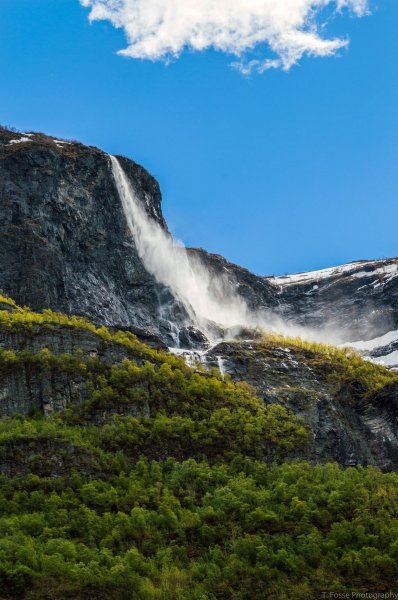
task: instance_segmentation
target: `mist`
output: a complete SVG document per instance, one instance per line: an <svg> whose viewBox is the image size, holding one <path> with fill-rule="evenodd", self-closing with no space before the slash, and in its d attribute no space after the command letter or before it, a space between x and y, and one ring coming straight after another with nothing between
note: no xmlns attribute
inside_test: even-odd
<svg viewBox="0 0 398 600"><path fill-rule="evenodd" d="M111 156L113 173L129 228L135 241L139 255L148 271L161 283L168 287L175 297L181 301L193 322L208 333L209 321L226 328L252 324L248 308L244 300L238 296L227 278L213 278L201 262L194 257L189 256L184 247L175 244L171 236L154 220L149 217L137 196L116 157Z"/></svg>
<svg viewBox="0 0 398 600"><path fill-rule="evenodd" d="M280 317L268 311L251 311L244 300L237 292L237 285L226 276L213 276L199 259L188 254L180 242L176 243L170 235L152 218L148 215L116 157L111 156L112 171L127 222L141 259L148 272L152 274L158 282L166 286L183 305L193 324L204 333L211 343L223 339L236 337L243 329L256 329L260 332L275 333L317 341L327 341L338 344L342 341L336 331L320 330L313 330L286 322Z"/></svg>

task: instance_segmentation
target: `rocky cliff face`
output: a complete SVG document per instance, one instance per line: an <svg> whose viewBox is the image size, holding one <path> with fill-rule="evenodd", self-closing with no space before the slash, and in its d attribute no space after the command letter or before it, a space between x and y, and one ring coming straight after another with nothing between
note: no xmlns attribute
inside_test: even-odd
<svg viewBox="0 0 398 600"><path fill-rule="evenodd" d="M389 469L398 467L398 385L386 385L376 395L345 379L338 385L328 377L333 365L326 357L321 366L308 354L297 348L263 343L254 332L244 330L240 340L225 341L211 347L190 321L187 312L166 286L159 284L145 268L129 230L112 174L109 156L97 149L36 134L19 134L0 129L0 288L21 304L37 310L48 308L88 317L96 323L131 330L151 345L201 349L197 355L188 355L189 360L197 358L208 367L216 367L236 380L247 380L266 403L282 403L305 420L311 431L311 443L304 456L313 460L334 459L344 465L363 463ZM187 254L199 258L213 276L227 278L250 309L290 324L333 335L336 342L350 342L362 353L393 368L398 365L398 259L359 262L317 272L283 277L259 277L219 256L191 248ZM19 364L2 375L0 386L0 414L27 413L38 410L48 413L85 401L88 393L83 379L64 372L47 378L37 366ZM117 345L105 346L97 335L67 330L61 327L31 335L0 330L0 349L37 353L46 348L57 355L82 351L110 364L119 364L127 354ZM120 162L135 192L150 217L167 231L161 210L161 198L158 184L141 166L120 156Z"/></svg>
<svg viewBox="0 0 398 600"><path fill-rule="evenodd" d="M236 381L243 379L252 385L258 397L262 397L265 403L278 403L290 409L305 421L311 432L310 446L306 449L305 457L316 462L327 459L336 461L345 466L364 464L376 465L388 470L398 468L398 380L379 391L370 393L358 378L331 376L331 372L337 373L339 368L332 359L324 358L312 349L304 349L293 344L266 343L262 341L240 341L219 344L208 352L205 359L208 365L215 367L219 366Z"/></svg>
<svg viewBox="0 0 398 600"><path fill-rule="evenodd" d="M309 273L304 273L286 277L266 278L276 288L279 300L278 311L284 318L311 328L319 328L326 327L340 335L341 341L369 340L387 332L398 328L398 259L352 262L342 266Z"/></svg>
<svg viewBox="0 0 398 600"><path fill-rule="evenodd" d="M303 421L308 431L305 444L298 445L292 456L316 462L333 459L345 467L361 464L378 466L384 470L398 469L398 375L338 351L330 354L315 346L279 339L260 339L222 342L197 357L201 363L200 376L203 381L210 379L207 371L213 367L221 371L223 379L228 374L235 382L246 380L265 405L281 405ZM180 367L182 362L173 363L173 356L153 350L129 334L96 329L87 321L72 319L47 311L42 315L2 302L0 306L0 418L15 415L31 416L40 412L46 416L69 409L89 422L101 423L115 414L149 418L159 397L159 391L152 385L156 370L163 364L164 390L173 403L179 392L167 378L170 367ZM12 469L13 465L5 452L0 454L0 473ZM29 460L21 463L22 472L29 472ZM130 380L127 397L122 383ZM154 367L145 371L148 360ZM210 407L218 400L210 397ZM27 457L34 451L26 447ZM166 407L160 402L159 411ZM168 358L169 368L164 369Z"/></svg>
<svg viewBox="0 0 398 600"><path fill-rule="evenodd" d="M227 272L236 280L238 293L244 298L251 309L264 311L270 322L274 319L292 327L297 326L308 330L308 335L338 344L349 343L361 353L391 367L398 367L398 258L357 262L318 271L278 277L259 277L242 268L230 263L220 256L210 254L202 250L193 250L192 253L200 256L202 260L216 276Z"/></svg>
<svg viewBox="0 0 398 600"><path fill-rule="evenodd" d="M168 305L168 314L176 320L185 318L182 307L178 305L165 287L157 283L144 267L128 229L118 194L115 188L108 155L95 148L58 140L39 134L21 134L0 130L0 288L21 304L37 309L49 307L65 312L88 316L96 322L108 325L133 326L159 332L165 340L169 340L169 323L159 320L159 306ZM161 210L161 197L158 184L143 168L128 159L119 159L150 216L166 229Z"/></svg>

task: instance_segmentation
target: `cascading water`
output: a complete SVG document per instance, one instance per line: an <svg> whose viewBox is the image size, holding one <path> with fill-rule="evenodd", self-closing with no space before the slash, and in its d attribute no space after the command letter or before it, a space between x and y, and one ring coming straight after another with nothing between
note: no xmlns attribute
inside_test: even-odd
<svg viewBox="0 0 398 600"><path fill-rule="evenodd" d="M146 268L155 278L160 283L167 287L175 298L183 305L191 323L174 323L167 319L168 306L160 306L159 318L170 324L171 337L175 340L175 345L179 347L179 333L183 328L192 324L205 334L208 340L214 344L218 342L224 337L232 338L239 334L242 329L255 329L318 341L334 342L333 336L327 328L314 330L284 322L280 316L264 311L251 312L245 302L236 292L236 286L226 277L219 276L215 278L197 258L190 256L184 248L175 244L172 238L153 218L149 217L141 202L137 197L128 179L116 157L110 156L114 178L129 228L134 239L139 255Z"/></svg>
<svg viewBox="0 0 398 600"><path fill-rule="evenodd" d="M216 358L217 360L218 370L219 370L223 380L225 377L226 371L224 365L224 360L221 356L217 356Z"/></svg>
<svg viewBox="0 0 398 600"><path fill-rule="evenodd" d="M159 282L168 287L174 296L182 302L193 323L211 339L214 334L211 322L227 329L248 325L251 321L246 303L236 294L232 284L225 279L212 277L205 267L195 258L189 257L184 247L174 245L173 240L155 220L149 217L133 189L117 158L111 155L113 173L129 228L135 241L138 252L146 268Z"/></svg>

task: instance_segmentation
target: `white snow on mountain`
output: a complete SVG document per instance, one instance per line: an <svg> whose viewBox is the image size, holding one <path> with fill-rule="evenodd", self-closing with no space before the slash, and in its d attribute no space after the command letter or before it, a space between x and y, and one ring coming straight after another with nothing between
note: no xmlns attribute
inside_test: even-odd
<svg viewBox="0 0 398 600"><path fill-rule="evenodd" d="M22 138L10 140L8 143L11 145L20 143L32 141L28 138L30 137L20 137Z"/></svg>
<svg viewBox="0 0 398 600"><path fill-rule="evenodd" d="M367 359L391 368L398 367L398 350L394 350L384 355L377 356L375 351L387 347L395 342L398 342L398 329L387 333L382 336L370 340L364 341L350 342L340 345L343 347L350 347L358 352Z"/></svg>
<svg viewBox="0 0 398 600"><path fill-rule="evenodd" d="M343 345L348 346L357 350L361 352L371 352L377 348L387 346L393 342L398 341L398 330L394 330L387 333L382 336L366 341L350 342Z"/></svg>
<svg viewBox="0 0 398 600"><path fill-rule="evenodd" d="M344 275L360 279L366 277L375 276L384 278L383 284L398 276L398 260L384 264L383 261L366 261L354 262L338 266L325 269L283 276L271 277L267 278L269 282L275 285L282 286L296 284L307 284L313 282L318 282L323 280L330 279ZM373 284L377 285L380 280L376 280ZM364 270L356 271L360 268L369 270ZM371 269L372 265L375 268Z"/></svg>

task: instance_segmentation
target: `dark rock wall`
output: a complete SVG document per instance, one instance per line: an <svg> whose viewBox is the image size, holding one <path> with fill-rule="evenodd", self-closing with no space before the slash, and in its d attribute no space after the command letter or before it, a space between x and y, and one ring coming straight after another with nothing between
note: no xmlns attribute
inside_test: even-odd
<svg viewBox="0 0 398 600"><path fill-rule="evenodd" d="M0 136L0 288L19 303L37 309L49 307L65 312L88 316L96 322L109 325L126 326L132 325L158 330L157 316L160 298L170 301L170 293L157 283L144 267L130 234L112 176L109 157L97 149L74 143L59 143L51 138L35 135L19 143L9 143L25 136L3 131ZM127 159L120 160L149 213L165 227L161 211L161 198L158 184L143 168Z"/></svg>
<svg viewBox="0 0 398 600"><path fill-rule="evenodd" d="M332 332L341 332L345 341L367 340L377 337L389 331L398 329L398 259L366 261L356 264L352 270L337 273L332 271L328 277L318 280L278 285L281 278L276 278L275 285L279 301L278 314L291 322L316 329L327 327Z"/></svg>
<svg viewBox="0 0 398 600"><path fill-rule="evenodd" d="M51 370L27 360L26 364L18 364L9 369L3 370L0 374L0 417L15 414L28 415L41 410L46 416L54 412L64 410L70 403L80 403L88 399L87 380L75 373L69 373ZM34 355L45 349L56 356L80 353L84 357L97 358L101 363L109 366L120 363L130 355L123 346L115 344L105 344L102 339L93 333L75 328L68 328L54 325L50 329L37 325L32 330L13 332L6 329L0 329L0 350L12 350L16 352L26 351Z"/></svg>
<svg viewBox="0 0 398 600"><path fill-rule="evenodd" d="M261 343L251 342L225 342L213 348L207 355L207 366L219 367L221 358L224 370L236 381L244 380L253 386L257 396L263 399L265 403L275 403L284 405L305 421L311 431L311 443L302 457L316 462L333 459L345 467L360 464L376 465L385 470L397 469L398 465L398 385L394 385L367 399L361 389L332 385L328 380L325 370L327 361L320 368L316 368L304 359L302 353L286 348L265 348Z"/></svg>

